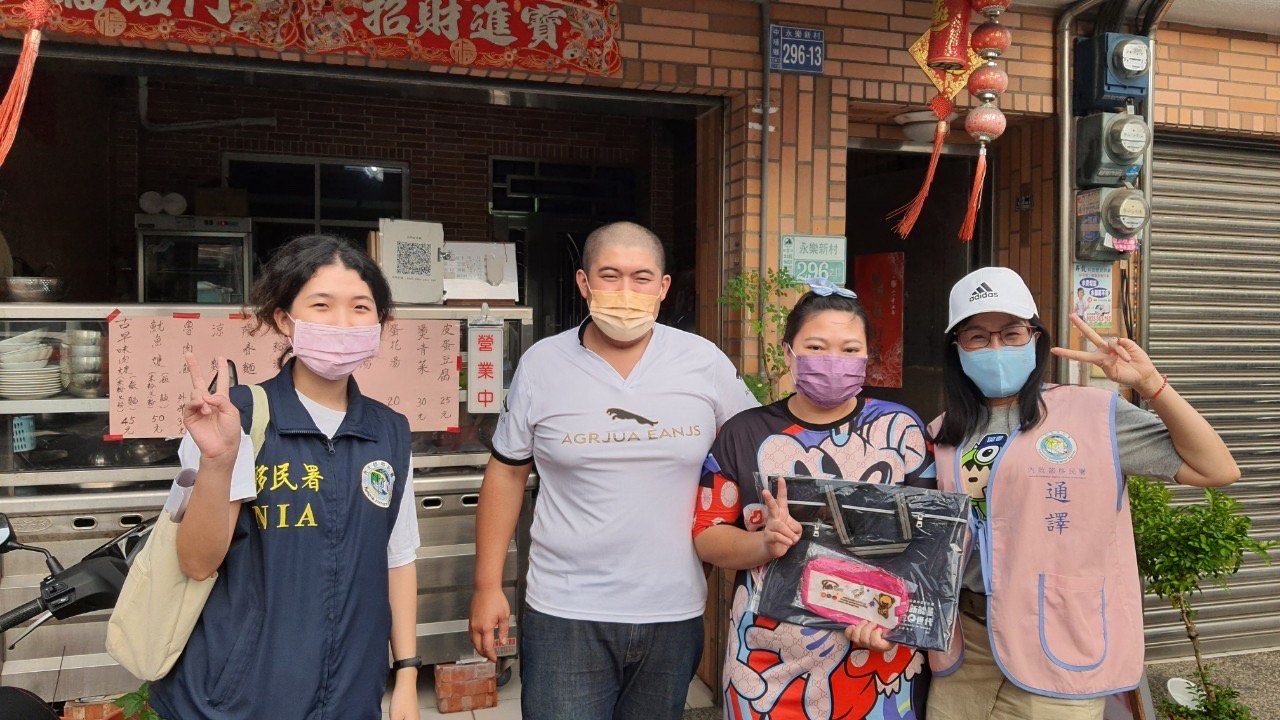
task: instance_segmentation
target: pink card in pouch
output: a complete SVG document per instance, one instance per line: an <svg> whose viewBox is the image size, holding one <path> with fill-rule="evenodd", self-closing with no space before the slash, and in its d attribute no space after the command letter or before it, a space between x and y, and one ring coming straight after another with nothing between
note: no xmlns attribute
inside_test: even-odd
<svg viewBox="0 0 1280 720"><path fill-rule="evenodd" d="M818 558L808 563L803 573L801 595L806 608L822 617L845 624L853 624L859 620L871 621L887 629L896 628L906 614L909 603L909 593L905 582L897 576L869 565L855 561L830 558Z"/></svg>

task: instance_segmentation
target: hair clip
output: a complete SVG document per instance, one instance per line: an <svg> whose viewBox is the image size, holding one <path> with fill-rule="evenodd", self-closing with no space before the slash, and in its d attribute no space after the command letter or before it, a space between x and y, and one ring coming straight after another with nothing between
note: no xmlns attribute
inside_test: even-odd
<svg viewBox="0 0 1280 720"><path fill-rule="evenodd" d="M857 299L857 294L851 290L836 285L826 278L818 277L813 277L801 281L809 286L810 289L814 294L826 297L834 294L851 299Z"/></svg>

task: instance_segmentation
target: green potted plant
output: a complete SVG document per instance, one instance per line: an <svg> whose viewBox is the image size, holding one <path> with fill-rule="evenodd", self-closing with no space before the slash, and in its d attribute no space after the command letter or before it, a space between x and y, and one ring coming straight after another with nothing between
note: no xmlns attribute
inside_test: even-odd
<svg viewBox="0 0 1280 720"><path fill-rule="evenodd" d="M1180 506L1172 505L1172 492L1162 481L1133 477L1128 481L1139 568L1146 590L1169 602L1180 614L1194 653L1200 686L1193 691L1198 697L1198 707L1191 708L1166 700L1159 709L1170 720L1253 720L1252 713L1231 687L1213 682L1203 659L1191 599L1205 581L1212 581L1223 587L1240 568L1247 554L1255 553L1267 559L1267 550L1276 543L1257 541L1250 537L1251 519L1239 512L1238 502L1219 490L1205 489L1205 503Z"/></svg>
<svg viewBox="0 0 1280 720"><path fill-rule="evenodd" d="M756 271L742 272L727 282L723 293L718 299L719 304L741 314L757 344L757 352L761 365L761 373L742 376L745 383L759 402L765 404L777 400L779 395L779 382L787 370L784 350L779 340L782 335L790 308L791 292L799 289L799 281L786 269L767 271L763 277Z"/></svg>
<svg viewBox="0 0 1280 720"><path fill-rule="evenodd" d="M145 682L135 691L122 696L114 701L115 705L122 708L125 720L161 720L160 716L149 706L149 683Z"/></svg>

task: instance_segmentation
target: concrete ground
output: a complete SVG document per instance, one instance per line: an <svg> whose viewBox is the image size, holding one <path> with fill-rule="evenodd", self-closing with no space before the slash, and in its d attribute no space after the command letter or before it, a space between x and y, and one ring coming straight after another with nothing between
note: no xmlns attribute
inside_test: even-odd
<svg viewBox="0 0 1280 720"><path fill-rule="evenodd" d="M1207 662L1214 666L1213 674L1218 683L1232 686L1241 693L1241 700L1252 710L1255 720L1280 720L1280 651L1210 658ZM1154 704L1158 708L1160 702L1167 697L1166 682L1173 677L1194 678L1195 661L1148 664L1147 672ZM687 710L683 720L721 720L721 709L711 708Z"/></svg>
<svg viewBox="0 0 1280 720"><path fill-rule="evenodd" d="M518 664L512 668L511 680L498 690L499 704L494 708L445 714L437 712L434 690L434 675L429 667L419 674L419 692L420 720L447 718L458 720L521 720L520 696L521 690ZM699 680L695 679L689 689L686 706L689 712L711 708L712 715L691 715L687 712L685 717L698 720L720 718L720 710L713 707L714 699L710 690ZM388 700L384 699L383 707L385 719Z"/></svg>
<svg viewBox="0 0 1280 720"><path fill-rule="evenodd" d="M1241 700L1250 707L1256 720L1280 720L1280 651L1211 658L1208 662L1215 667L1215 676L1220 683L1234 686L1241 694ZM436 712L432 674L429 670L420 674L419 703L422 708L419 718L456 718L460 720L520 720L520 682L516 667L510 682L499 690L499 706L491 709L442 715ZM1166 684L1170 677L1193 678L1195 667L1194 661L1152 663L1148 665L1148 676L1154 702L1158 705L1167 695ZM721 709L715 706L715 696L701 681L695 680L690 687L684 720L721 720Z"/></svg>
<svg viewBox="0 0 1280 720"><path fill-rule="evenodd" d="M1251 709L1255 720L1280 720L1280 650L1212 658L1206 662L1214 667L1211 674L1219 685L1231 685L1240 693L1240 700ZM1154 702L1157 706L1167 696L1166 683L1170 677L1194 678L1195 668L1194 660L1165 663L1152 663L1148 665L1148 676Z"/></svg>

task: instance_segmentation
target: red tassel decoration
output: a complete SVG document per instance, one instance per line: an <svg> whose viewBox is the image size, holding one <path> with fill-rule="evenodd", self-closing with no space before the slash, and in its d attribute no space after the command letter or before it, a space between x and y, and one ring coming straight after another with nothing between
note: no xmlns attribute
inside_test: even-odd
<svg viewBox="0 0 1280 720"><path fill-rule="evenodd" d="M969 48L970 0L934 0L934 12L928 37L928 50L925 62L927 69L953 71L965 69L969 64ZM943 86L934 80L940 92L928 104L938 120L935 131L931 156L922 186L915 197L908 203L889 214L887 219L900 218L894 227L894 233L906 240L919 219L931 188L949 129L949 121L955 105Z"/></svg>
<svg viewBox="0 0 1280 720"><path fill-rule="evenodd" d="M47 23L50 11L49 0L28 0L22 7L30 22L30 26L25 35L14 76L0 106L0 165L4 162L14 143L23 109L28 92L31 78L41 39L41 30Z"/></svg>
<svg viewBox="0 0 1280 720"><path fill-rule="evenodd" d="M939 119L935 132L931 157L921 189L911 202L892 212L887 218L891 219L901 216L893 231L902 239L906 239L913 229L921 214L934 179L944 144L949 131L948 118L954 110L954 104L942 95L937 95L930 102L930 107Z"/></svg>
<svg viewBox="0 0 1280 720"><path fill-rule="evenodd" d="M987 167L987 149L985 143L980 149L979 156L977 162L973 185L970 194L966 214L958 238L965 243L971 241L975 232L977 216L981 203Z"/></svg>

